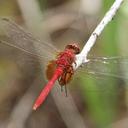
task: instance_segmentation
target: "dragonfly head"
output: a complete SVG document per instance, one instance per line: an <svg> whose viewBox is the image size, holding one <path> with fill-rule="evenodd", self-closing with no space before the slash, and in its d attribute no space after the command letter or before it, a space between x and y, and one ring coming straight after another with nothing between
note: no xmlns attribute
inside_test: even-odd
<svg viewBox="0 0 128 128"><path fill-rule="evenodd" d="M74 54L79 54L80 52L80 48L78 44L76 43L70 43L72 44L68 44L65 48L65 49L69 49L73 50Z"/></svg>

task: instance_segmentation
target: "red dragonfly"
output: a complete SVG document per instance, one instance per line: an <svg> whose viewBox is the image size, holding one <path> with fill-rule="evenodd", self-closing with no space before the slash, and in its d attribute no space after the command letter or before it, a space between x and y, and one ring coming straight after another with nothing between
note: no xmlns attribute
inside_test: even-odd
<svg viewBox="0 0 128 128"><path fill-rule="evenodd" d="M2 26L7 37L8 41L3 40L1 41L0 42L10 46L14 47L23 51L27 53L38 57L42 59L48 57L50 61L49 62L47 66L46 73L47 78L49 81L43 89L41 93L37 99L33 107L34 110L36 110L44 101L54 85L55 81L58 80L58 81L62 88L64 85L66 94L67 96L67 91L66 86L70 81L74 73L73 64L75 65L76 55L80 53L80 49L78 45L76 43L72 43L68 44L62 52L58 51L52 44L41 42L43 41L38 40L31 35L30 33L26 32L23 28L19 26L15 23L5 18L1 20L1 22ZM110 75L114 77L123 78L123 76L121 75L117 75L111 72L110 73L100 72L100 69L96 68L92 68L92 65L97 64L97 68L99 63L100 67L101 66L100 64L108 65L109 64L112 62L112 63L125 62L121 60L125 60L127 62L124 58L116 57L111 57L107 58L94 58L90 59L89 63L86 64L86 71L87 69L88 73L95 74L95 73L103 75ZM54 56L54 52L58 53L56 57L54 59L49 57Z"/></svg>

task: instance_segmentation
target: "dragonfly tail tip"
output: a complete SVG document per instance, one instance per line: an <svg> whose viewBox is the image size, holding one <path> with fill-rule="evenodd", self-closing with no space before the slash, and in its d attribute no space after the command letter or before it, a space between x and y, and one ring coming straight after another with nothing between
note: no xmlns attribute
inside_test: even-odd
<svg viewBox="0 0 128 128"><path fill-rule="evenodd" d="M36 104L33 106L33 110L36 110L38 106Z"/></svg>

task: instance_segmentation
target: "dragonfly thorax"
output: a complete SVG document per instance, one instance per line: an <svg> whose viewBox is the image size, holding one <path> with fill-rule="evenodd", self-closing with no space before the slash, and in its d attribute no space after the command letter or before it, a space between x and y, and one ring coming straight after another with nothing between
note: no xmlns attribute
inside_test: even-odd
<svg viewBox="0 0 128 128"><path fill-rule="evenodd" d="M68 49L67 49L64 51L59 53L59 54L56 61L57 66L60 66L65 67L71 65L75 62L75 55L73 51Z"/></svg>

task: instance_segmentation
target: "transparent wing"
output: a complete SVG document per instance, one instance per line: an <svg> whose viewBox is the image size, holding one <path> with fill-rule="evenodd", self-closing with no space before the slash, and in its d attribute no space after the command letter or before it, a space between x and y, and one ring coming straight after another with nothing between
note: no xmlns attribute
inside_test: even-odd
<svg viewBox="0 0 128 128"><path fill-rule="evenodd" d="M104 76L113 77L117 78L126 79L128 80L128 67L127 69L128 63L128 57L122 57L116 56L118 57L97 57L89 58L90 61L87 63L83 65L84 70L90 74L100 76L100 77Z"/></svg>
<svg viewBox="0 0 128 128"><path fill-rule="evenodd" d="M76 71L79 75L79 80L80 78L81 82L80 84L88 91L94 92L99 91L117 91L116 89L122 90L124 88L128 88L126 83L128 82L128 67L127 69L128 63L128 57L122 57L116 56L118 57L93 57L89 58L90 61L88 63L84 64L77 70ZM82 83L83 81L83 85Z"/></svg>
<svg viewBox="0 0 128 128"><path fill-rule="evenodd" d="M19 26L15 23L9 20L9 19L4 18L0 20L0 28L3 30L6 37L6 41L4 40L0 42L8 45L19 49L30 54L37 56L41 58L46 58L53 59L54 55L58 52L57 48L55 48L52 44L46 43L36 39L36 38L32 37L34 36L24 30L23 28Z"/></svg>

